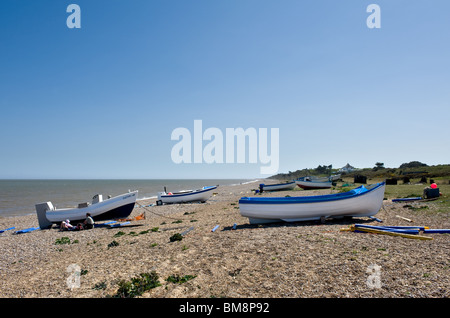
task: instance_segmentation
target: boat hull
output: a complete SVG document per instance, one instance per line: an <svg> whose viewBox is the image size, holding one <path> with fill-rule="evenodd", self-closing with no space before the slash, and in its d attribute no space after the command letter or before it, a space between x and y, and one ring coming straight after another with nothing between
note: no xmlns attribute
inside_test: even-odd
<svg viewBox="0 0 450 318"><path fill-rule="evenodd" d="M170 195L164 192L158 194L158 201L161 201L161 203L170 204L176 203L199 202L197 201L203 202L207 201L211 197L213 192L218 186L213 186L209 187L205 187L201 189L195 190L186 191L177 193L170 194Z"/></svg>
<svg viewBox="0 0 450 318"><path fill-rule="evenodd" d="M293 190L291 189L295 188L296 184L295 182L290 182L288 183L277 184L269 185L263 184L259 185L262 186L264 192L265 191L272 191L289 190Z"/></svg>
<svg viewBox="0 0 450 318"><path fill-rule="evenodd" d="M329 218L349 216L354 217L365 217L376 215L381 208L385 189L385 182L378 184L368 190L362 186L354 190L345 193L330 195L302 197L276 198L240 198L239 205L241 215L249 218L250 223L254 224L285 221L288 222L319 220L323 217Z"/></svg>
<svg viewBox="0 0 450 318"><path fill-rule="evenodd" d="M52 223L59 223L67 219L68 219L74 224L80 221L84 221L86 218L86 213L90 213L93 219L97 221L125 218L129 216L134 209L135 203L137 197L138 191L132 192L117 196L82 208L64 209L56 209L47 211L45 217Z"/></svg>

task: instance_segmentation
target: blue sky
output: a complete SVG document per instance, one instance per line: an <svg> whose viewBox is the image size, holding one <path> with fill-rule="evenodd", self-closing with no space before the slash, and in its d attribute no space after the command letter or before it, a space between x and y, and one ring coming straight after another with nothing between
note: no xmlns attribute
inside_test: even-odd
<svg viewBox="0 0 450 318"><path fill-rule="evenodd" d="M321 165L371 167L377 162L384 162L386 167L396 167L405 162L416 160L430 164L448 164L450 156L448 123L450 115L450 1L381 1L217 0L49 1L1 0L0 5L0 178L246 178L267 177L260 174L261 163L175 164L171 158L171 149L177 142L170 139L173 129L184 127L193 132L194 120L202 120L203 128L215 127L225 132L226 128L279 128L279 173ZM367 6L373 2L381 7L381 29L371 29L366 26ZM73 2L81 7L81 29L68 29L66 7Z"/></svg>

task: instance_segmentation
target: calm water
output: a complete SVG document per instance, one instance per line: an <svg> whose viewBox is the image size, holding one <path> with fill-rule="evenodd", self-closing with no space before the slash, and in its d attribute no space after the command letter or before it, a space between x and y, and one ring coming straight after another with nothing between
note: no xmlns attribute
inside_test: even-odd
<svg viewBox="0 0 450 318"><path fill-rule="evenodd" d="M211 179L207 180L0 180L0 217L7 216L17 216L31 214L35 213L35 204L50 201L58 208L76 206L78 203L91 201L92 197L96 194L103 194L105 199L108 195L115 196L128 192L128 190L139 190L138 200L157 196L157 193L164 190L164 186L170 191L174 191L200 188L204 186L241 184L252 180L241 179Z"/></svg>

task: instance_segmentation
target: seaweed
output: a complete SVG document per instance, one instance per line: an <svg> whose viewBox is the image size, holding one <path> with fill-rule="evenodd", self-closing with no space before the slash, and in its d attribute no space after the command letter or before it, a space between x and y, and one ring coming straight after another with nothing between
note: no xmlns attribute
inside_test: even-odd
<svg viewBox="0 0 450 318"><path fill-rule="evenodd" d="M133 298L137 296L141 296L144 292L162 285L159 281L159 276L154 270L150 273L142 273L138 276L131 279L130 281L122 280L118 283L119 287L116 293L113 297L116 298Z"/></svg>
<svg viewBox="0 0 450 318"><path fill-rule="evenodd" d="M181 284L193 279L197 277L196 275L186 275L182 276L176 275L170 275L166 280L167 282L171 282L177 284Z"/></svg>
<svg viewBox="0 0 450 318"><path fill-rule="evenodd" d="M108 248L114 247L119 245L119 243L118 242L114 240L113 242L112 240L112 242L108 244Z"/></svg>
<svg viewBox="0 0 450 318"><path fill-rule="evenodd" d="M183 237L180 233L176 233L170 237L170 242L180 241L184 238Z"/></svg>
<svg viewBox="0 0 450 318"><path fill-rule="evenodd" d="M57 245L70 244L70 240L69 237L61 237L63 238L56 239L55 243L53 244Z"/></svg>

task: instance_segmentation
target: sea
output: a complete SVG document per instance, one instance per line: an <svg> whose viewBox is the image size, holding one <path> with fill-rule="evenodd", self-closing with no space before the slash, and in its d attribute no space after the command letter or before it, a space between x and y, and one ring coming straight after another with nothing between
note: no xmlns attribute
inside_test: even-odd
<svg viewBox="0 0 450 318"><path fill-rule="evenodd" d="M128 180L63 180L59 179L55 180L28 180L16 179L14 180L0 180L0 217L9 217L29 215L35 213L35 205L39 203L50 201L58 208L74 207L83 202L92 202L92 197L96 194L102 194L105 199L110 195L113 197L131 191L138 190L138 200L152 199L157 197L158 192L164 191L164 187L169 192L201 188L205 186L223 185L224 186L251 183L259 181L255 179L182 179L178 180L172 179Z"/></svg>

